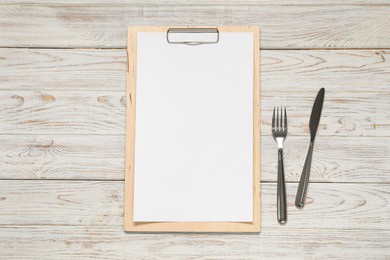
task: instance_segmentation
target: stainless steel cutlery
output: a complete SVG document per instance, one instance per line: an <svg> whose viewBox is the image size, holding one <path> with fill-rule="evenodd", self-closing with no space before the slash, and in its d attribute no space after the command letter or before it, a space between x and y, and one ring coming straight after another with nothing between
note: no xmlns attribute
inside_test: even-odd
<svg viewBox="0 0 390 260"><path fill-rule="evenodd" d="M273 109L272 126L272 135L278 146L278 169L277 192L277 218L280 224L285 224L287 221L287 209L286 194L284 170L283 159L283 144L287 136L287 117L286 108L278 107ZM311 164L313 152L314 143L321 115L325 93L325 89L321 88L317 95L313 106L309 123L310 135L310 144L304 165L297 192L295 204L298 208L304 207L307 190L309 182Z"/></svg>
<svg viewBox="0 0 390 260"><path fill-rule="evenodd" d="M284 172L283 157L283 143L287 136L287 119L286 108L284 108L284 116L283 114L283 110L281 106L279 112L279 108L274 108L272 120L272 133L273 137L277 143L278 149L278 171L277 194L277 218L280 224L285 224L287 221L287 212L286 193Z"/></svg>
<svg viewBox="0 0 390 260"><path fill-rule="evenodd" d="M319 123L324 99L325 89L321 88L317 95L313 106L311 115L309 123L310 133L310 143L308 152L306 158L298 188L295 203L295 205L300 208L304 207L308 184L309 184L310 171L313 151L314 143L315 138Z"/></svg>

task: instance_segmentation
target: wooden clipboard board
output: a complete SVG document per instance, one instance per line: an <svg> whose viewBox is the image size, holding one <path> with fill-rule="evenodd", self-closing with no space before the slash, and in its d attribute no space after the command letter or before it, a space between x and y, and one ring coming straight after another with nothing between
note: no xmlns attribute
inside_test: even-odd
<svg viewBox="0 0 390 260"><path fill-rule="evenodd" d="M256 26L209 26L205 27L173 26L132 26L128 28L128 63L126 109L126 133L125 190L124 213L124 230L131 232L260 232L260 95L259 72L259 28ZM253 222L133 222L133 216L134 186L135 138L135 115L136 111L135 100L136 96L137 42L137 32L166 32L171 28L217 28L219 32L248 32L253 33L253 48L254 62L253 67L254 71L253 76Z"/></svg>

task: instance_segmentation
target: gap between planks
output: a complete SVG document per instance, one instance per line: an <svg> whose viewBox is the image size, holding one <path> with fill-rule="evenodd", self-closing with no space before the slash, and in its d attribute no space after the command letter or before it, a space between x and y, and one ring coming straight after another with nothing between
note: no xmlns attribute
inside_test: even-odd
<svg viewBox="0 0 390 260"><path fill-rule="evenodd" d="M334 50L359 51L376 51L374 50L382 51L386 51L390 50L390 46L385 48L381 47L377 48L373 47L347 47L349 48L341 47L320 47L294 48L296 47L288 48L279 48L281 47L275 48L270 47L264 48L260 48L260 51L264 50L283 51L301 51L299 50L306 51L304 50L311 51L325 51L329 50L330 51ZM0 49L23 49L30 50L28 49L35 50L83 50L87 51L98 50L120 50L127 51L127 48L117 47L97 47L93 46L83 47L66 47L44 46L36 46L38 47L30 46L32 47L26 46L0 46Z"/></svg>
<svg viewBox="0 0 390 260"><path fill-rule="evenodd" d="M37 179L29 178L0 178L0 182L3 181L29 181L33 182L38 181L49 181L70 182L124 182L124 179L70 179L63 179L57 178L59 179L53 178L42 179L36 178ZM380 185L383 184L390 184L390 181L376 182L361 182L333 181L311 181L308 183L321 184L341 184L346 185L369 184L367 185L376 184ZM265 180L260 182L261 183L266 183L275 184L278 182L276 181ZM285 183L289 183L294 184L299 183L299 181L296 181L286 180Z"/></svg>
<svg viewBox="0 0 390 260"><path fill-rule="evenodd" d="M254 6L303 6L307 7L312 6L326 7L339 6L350 6L354 7L358 6L367 7L367 6L372 7L373 6L378 7L385 6L389 6L390 4L378 2L368 3L357 2L355 3L347 3L333 2L329 1L324 3L318 2L314 3L310 3L303 1L299 3L295 2L282 2L276 3L272 1L258 1L254 2L244 1L231 2L227 1L220 2L216 1L211 2L188 1L187 3L183 2L167 1L156 1L154 0L150 3L144 0L143 5L145 7L152 7L159 6L163 7L179 3L184 6L197 4L199 6L209 7L210 6L235 6L237 5ZM103 1L94 1L87 3L80 1L81 3L74 2L70 1L65 1L57 3L53 3L49 1L35 1L30 2L26 1L14 1L6 0L0 5L7 6L16 6L20 5L27 6L54 7L110 7L114 4L108 1L107 2ZM139 6L139 3L115 3L115 6L122 7L135 7Z"/></svg>
<svg viewBox="0 0 390 260"><path fill-rule="evenodd" d="M70 133L68 134L56 134L56 136L67 136L71 137L78 136L101 136L118 137L122 137L125 135L123 134L100 134L92 133L94 134L82 133ZM332 135L323 135L323 137L331 138L334 137L338 138L340 137L344 139L354 139L358 138L361 139L365 139L365 138L369 139L376 138L383 139L390 136L354 136ZM43 133L29 134L25 132L16 132L14 133L0 133L0 136L22 136L26 137L26 136L30 137L37 136L45 136L52 135L52 133L51 132ZM261 137L268 137L272 138L272 134L268 133L264 134L262 130ZM302 134L298 134L294 135L290 135L290 137L305 137L306 135ZM307 134L307 136L308 144L310 139L310 134ZM310 118L310 114L308 112L308 121L307 119L308 122Z"/></svg>
<svg viewBox="0 0 390 260"><path fill-rule="evenodd" d="M145 235L143 236L152 235L181 235L185 236L188 235L192 236L197 235L203 235L208 236L212 235L235 236L248 236L257 237L262 235L262 232L270 230L270 229L278 231L288 230L311 231L315 230L332 231L341 231L345 232L354 231L378 231L376 232L390 231L390 228L372 228L368 229L360 228L343 228L341 229L337 227L333 228L326 227L306 228L302 228L286 227L287 223L286 225L278 227L262 227L262 230L258 233L239 232L235 233L223 232L163 232L127 232L123 231L123 233L129 236L134 235ZM26 227L30 228L51 227L73 227L79 229L89 229L87 228L95 229L118 228L122 230L122 225L107 224L103 226L91 225L60 224L49 224L11 224L13 225L5 224L0 224L0 231L5 229L16 228L22 228Z"/></svg>

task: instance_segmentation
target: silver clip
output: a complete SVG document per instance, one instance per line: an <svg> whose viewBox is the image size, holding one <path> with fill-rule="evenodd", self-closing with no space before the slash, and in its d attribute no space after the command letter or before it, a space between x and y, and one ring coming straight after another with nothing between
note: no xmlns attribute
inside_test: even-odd
<svg viewBox="0 0 390 260"><path fill-rule="evenodd" d="M167 42L170 44L184 44L191 45L210 44L215 44L219 42L219 30L216 28L169 28L167 31L166 36ZM196 41L192 40L188 41L187 40L183 41L183 40L178 41L172 40L170 38L170 34L174 34L177 33L187 33L208 34L216 34L215 39L215 40L200 41L196 40Z"/></svg>

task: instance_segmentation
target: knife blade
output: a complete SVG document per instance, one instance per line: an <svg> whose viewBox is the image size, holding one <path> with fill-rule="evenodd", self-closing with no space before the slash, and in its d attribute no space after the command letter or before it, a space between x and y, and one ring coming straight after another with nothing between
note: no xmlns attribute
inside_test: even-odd
<svg viewBox="0 0 390 260"><path fill-rule="evenodd" d="M310 119L309 124L310 133L311 137L311 142L315 142L314 141L318 127L321 115L324 98L325 93L325 89L323 88L321 88L318 93L315 100L312 110Z"/></svg>
<svg viewBox="0 0 390 260"><path fill-rule="evenodd" d="M295 203L296 207L300 208L304 207L308 184L309 184L310 171L313 151L314 143L315 138L320 120L323 104L325 92L325 88L321 88L317 95L313 106L309 123L310 135L310 143L308 151L303 169L298 187L297 192Z"/></svg>

